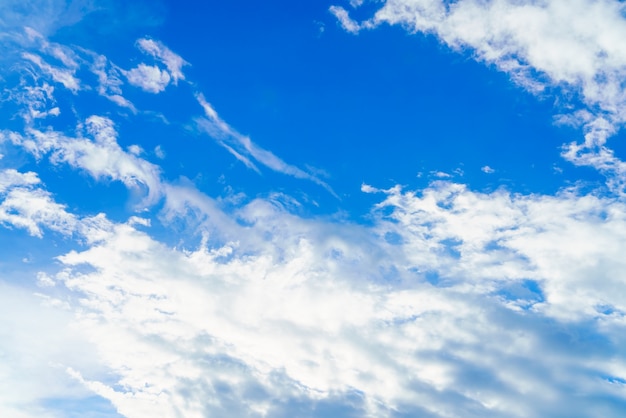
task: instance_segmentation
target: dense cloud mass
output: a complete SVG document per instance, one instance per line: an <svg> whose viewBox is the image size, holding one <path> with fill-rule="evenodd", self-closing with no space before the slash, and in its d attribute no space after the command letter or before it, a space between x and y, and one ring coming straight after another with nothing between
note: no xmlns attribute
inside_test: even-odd
<svg viewBox="0 0 626 418"><path fill-rule="evenodd" d="M626 120L623 80L626 72L624 5L616 1L488 1L390 0L378 4L372 16L357 21L350 16L371 3L355 1L328 9L347 33L374 31L383 24L400 25L409 32L433 34L448 47L508 74L513 82L536 94L561 97L556 120L579 128L581 141L563 145L562 156L576 165L588 165L603 175L607 185L592 190L574 181L553 195L506 190L476 190L458 180L440 179L417 191L405 186L361 185L361 192L378 200L362 223L341 215L318 216L302 214L303 199L280 188L259 196L246 196L226 187L227 195L213 195L162 162L167 158L159 143L123 133L135 124L174 126L200 140L212 141L255 175L269 173L308 184L338 198L331 180L310 167L288 162L227 123L185 72L190 63L156 38L132 39L133 58L118 64L100 52L52 39L52 26L32 28L36 12L10 5L0 7L5 55L15 62L1 72L6 85L2 94L3 125L0 129L0 228L13 242L45 247L46 263L0 259L0 415L20 418L74 416L97 417L350 417L620 417L626 408L626 358L623 351L626 304L626 205L623 200L624 164L607 145ZM115 210L107 208L109 195L92 195L82 209L66 188L120 186ZM172 93L188 113L166 106L159 112L143 109L140 97L152 99ZM178 145L193 154L195 142ZM5 22L21 15L19 27ZM496 171L484 165L485 175Z"/></svg>

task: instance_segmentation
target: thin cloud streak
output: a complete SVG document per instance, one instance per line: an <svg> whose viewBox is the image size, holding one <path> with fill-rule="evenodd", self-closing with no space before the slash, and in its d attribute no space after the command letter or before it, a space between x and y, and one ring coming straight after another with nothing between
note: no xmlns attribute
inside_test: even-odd
<svg viewBox="0 0 626 418"><path fill-rule="evenodd" d="M285 162L271 152L262 148L257 145L248 137L239 133L223 120L219 116L211 104L207 102L202 93L196 95L197 101L203 109L207 118L205 119L197 119L197 126L216 140L240 161L244 163L248 168L252 169L258 173L261 173L251 159L273 170L296 178L309 180L321 186L335 197L339 198L328 184L315 176L306 172L299 168Z"/></svg>

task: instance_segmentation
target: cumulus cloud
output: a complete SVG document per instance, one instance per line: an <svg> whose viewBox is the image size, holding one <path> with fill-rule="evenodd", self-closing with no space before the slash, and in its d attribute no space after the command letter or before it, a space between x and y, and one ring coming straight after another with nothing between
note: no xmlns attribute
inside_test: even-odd
<svg viewBox="0 0 626 418"><path fill-rule="evenodd" d="M144 64L140 64L135 68L128 70L125 74L130 84L134 85L150 93L159 93L165 90L170 81L170 76L168 72L159 68L155 65L151 66Z"/></svg>
<svg viewBox="0 0 626 418"><path fill-rule="evenodd" d="M70 373L96 393L110 400L124 417L138 417L158 411L163 416L205 416L229 412L242 416L277 416L289 410L285 402L296 399L313 412L323 402L350 407L355 415L370 416L551 416L557 413L583 418L601 407L607 417L619 417L625 400L611 389L611 382L626 378L626 365L617 352L623 338L611 331L622 326L626 300L620 294L626 206L606 199L572 195L531 197L504 193L481 194L454 183L439 182L418 194L397 187L383 192L365 185L366 192L382 192L386 196L373 214L376 221L373 227L301 219L268 200L254 200L234 214L245 222L225 227L223 244L205 240L197 250L170 249L128 223L113 225L104 239L85 249L60 256L63 270L55 279L77 295L82 313L78 323L116 379L110 383L74 367ZM222 228L213 206L209 222L218 230ZM570 334L583 331L590 337L572 339Z"/></svg>

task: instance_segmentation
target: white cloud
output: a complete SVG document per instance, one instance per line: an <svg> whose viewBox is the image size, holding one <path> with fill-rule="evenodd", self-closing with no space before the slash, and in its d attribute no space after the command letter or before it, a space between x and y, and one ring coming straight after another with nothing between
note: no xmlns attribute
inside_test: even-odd
<svg viewBox="0 0 626 418"><path fill-rule="evenodd" d="M359 32L361 28L360 24L354 20L350 18L348 12L344 8L337 6L330 6L329 10L337 19L343 28L345 30L351 33L355 33L355 34ZM354 6L358 5L356 4L350 3Z"/></svg>
<svg viewBox="0 0 626 418"><path fill-rule="evenodd" d="M7 91L8 99L12 101L20 106L18 113L24 120L27 124L31 124L35 119L42 119L51 116L59 116L60 110L56 105L56 101L54 97L54 87L45 81L38 85L29 85L22 83L15 89Z"/></svg>
<svg viewBox="0 0 626 418"><path fill-rule="evenodd" d="M37 174L33 172L21 173L14 169L6 169L1 171L0 172L0 194L4 194L8 189L17 186L27 186L34 185L40 183L40 179L38 178Z"/></svg>
<svg viewBox="0 0 626 418"><path fill-rule="evenodd" d="M76 93L80 88L80 82L74 75L74 71L71 69L66 69L53 66L47 63L39 56L28 52L25 52L21 55L26 59L37 65L43 72L50 76L55 81L62 84L66 88L74 93Z"/></svg>
<svg viewBox="0 0 626 418"><path fill-rule="evenodd" d="M451 178L452 176L451 174L441 171L435 171L431 172L431 174L432 176L443 179L446 178Z"/></svg>
<svg viewBox="0 0 626 418"><path fill-rule="evenodd" d="M166 154L161 145L159 145L154 148L154 154L160 159L165 159L166 155Z"/></svg>
<svg viewBox="0 0 626 418"><path fill-rule="evenodd" d="M178 80L184 80L185 78L182 69L183 66L188 65L188 63L160 42L151 39L143 38L136 41L139 49L148 54L153 56L161 61L167 68L173 80L173 84L177 84Z"/></svg>
<svg viewBox="0 0 626 418"><path fill-rule="evenodd" d="M486 165L482 167L481 166L481 171L482 171L487 174L491 174L495 172L495 169L487 165Z"/></svg>
<svg viewBox="0 0 626 418"><path fill-rule="evenodd" d="M328 399L345 404L353 390L361 395L354 414L366 416L393 416L395 412L412 415L497 417L502 416L588 416L601 407L607 417L620 417L620 395L612 391L605 377L626 378L626 364L616 350L624 339L612 329L622 326L626 302L620 291L626 231L626 206L607 199L563 194L557 197L475 193L452 183L440 182L418 194L391 188L375 214L375 226L369 227L298 218L271 201L256 199L232 215L243 223L227 222L211 198L183 187L176 188L195 209L223 240L236 236L238 241L208 246L207 239L197 250L170 249L134 227L132 223L112 225L104 238L88 248L61 255L62 273L53 278L75 293L81 314L76 325L86 334L115 379L109 381L76 367L70 373L99 395L109 399L125 417L140 417L158 410L161 416L203 416L229 413L239 416L280 415L286 398L313 405ZM597 345L591 355L587 341L566 336L578 332L588 333Z"/></svg>
<svg viewBox="0 0 626 418"><path fill-rule="evenodd" d="M139 64L137 67L125 72L125 74L130 84L139 87L146 92L155 93L159 93L165 90L170 81L170 75L167 71L163 70L156 66L149 66L145 64Z"/></svg>
<svg viewBox="0 0 626 418"><path fill-rule="evenodd" d="M6 132L2 135L16 145L20 146L38 158L48 155L50 160L53 164L66 163L73 167L84 170L96 179L107 178L122 181L128 188L140 191L145 190L146 195L140 204L150 206L158 201L162 195L161 173L158 167L139 157L130 152L125 152L117 142L117 133L113 123L110 119L98 116L91 116L85 120L84 130L87 137L81 137L73 138L52 130L42 131L31 128L27 129L25 135L14 132Z"/></svg>
<svg viewBox="0 0 626 418"><path fill-rule="evenodd" d="M65 234L71 234L76 227L76 220L74 216L66 212L64 206L54 202L49 193L41 189L31 187L41 182L34 172L20 173L12 169L0 171L0 224L7 226L27 229L30 235L41 237L42 233L41 226L45 226L49 229Z"/></svg>
<svg viewBox="0 0 626 418"><path fill-rule="evenodd" d="M47 40L43 35L28 27L21 32L7 34L9 41L6 50L9 54L13 52L13 47L21 51L19 54L24 62L18 65L31 76L20 79L19 87L5 90L11 100L25 107L21 115L27 123L32 123L34 119L50 116L58 116L60 109L55 107L54 86L49 83L57 83L76 94L82 89L89 91L93 89L100 95L108 99L119 106L127 108L136 113L136 109L130 101L123 97L121 88L123 84L122 77L124 71L111 62L104 56L82 48L77 47L71 48L67 46ZM86 66L88 70L98 77L98 84L94 86L83 86L75 74ZM149 88L156 88L147 81ZM50 64L55 61L57 65Z"/></svg>
<svg viewBox="0 0 626 418"><path fill-rule="evenodd" d="M216 140L240 161L244 163L247 167L260 172L251 159L252 159L275 171L298 178L312 181L321 186L335 196L336 195L330 186L325 182L313 175L285 162L271 152L260 147L256 144L248 137L239 133L221 118L212 106L206 100L202 94L198 94L197 99L204 111L207 118L197 119L198 127Z"/></svg>

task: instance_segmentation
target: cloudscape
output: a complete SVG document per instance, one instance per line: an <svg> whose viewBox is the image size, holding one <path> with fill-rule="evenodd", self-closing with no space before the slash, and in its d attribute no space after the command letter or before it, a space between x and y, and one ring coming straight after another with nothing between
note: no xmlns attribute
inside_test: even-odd
<svg viewBox="0 0 626 418"><path fill-rule="evenodd" d="M426 418L623 417L626 406L626 142L626 3L616 0L419 0L239 1L4 0L0 12L0 416L16 418L67 417L422 417Z"/></svg>

